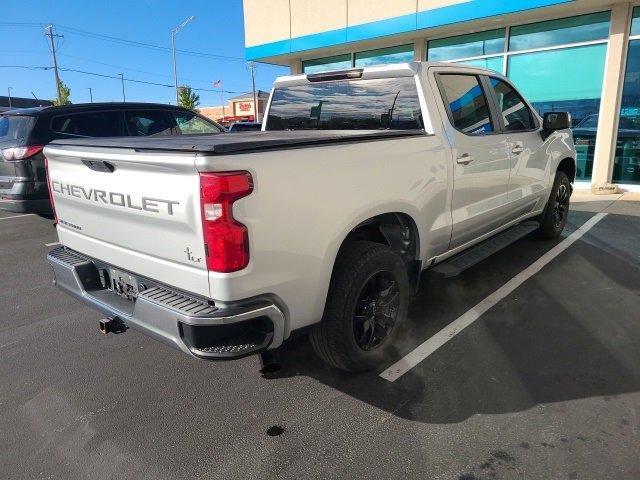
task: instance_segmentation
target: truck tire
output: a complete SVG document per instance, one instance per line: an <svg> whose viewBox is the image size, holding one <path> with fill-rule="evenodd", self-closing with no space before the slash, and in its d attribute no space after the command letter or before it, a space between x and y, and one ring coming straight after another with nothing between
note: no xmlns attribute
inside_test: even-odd
<svg viewBox="0 0 640 480"><path fill-rule="evenodd" d="M401 257L387 246L369 241L354 241L344 246L338 256L332 278L322 321L311 332L310 337L313 348L323 361L335 368L356 373L379 367L385 362L391 359L396 350L399 330L406 317L411 292L406 267Z"/></svg>
<svg viewBox="0 0 640 480"><path fill-rule="evenodd" d="M540 217L540 227L536 232L537 238L550 239L555 239L560 236L566 225L568 217L572 188L566 173L557 170L554 182L548 202L544 212Z"/></svg>

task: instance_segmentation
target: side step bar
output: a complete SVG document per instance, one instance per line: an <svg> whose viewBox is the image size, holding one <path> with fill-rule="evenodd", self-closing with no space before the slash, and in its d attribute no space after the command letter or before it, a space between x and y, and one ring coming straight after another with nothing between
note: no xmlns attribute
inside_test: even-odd
<svg viewBox="0 0 640 480"><path fill-rule="evenodd" d="M484 241L473 247L446 260L429 270L432 275L443 278L455 277L464 271L539 228L540 223L532 221L527 221L506 230Z"/></svg>

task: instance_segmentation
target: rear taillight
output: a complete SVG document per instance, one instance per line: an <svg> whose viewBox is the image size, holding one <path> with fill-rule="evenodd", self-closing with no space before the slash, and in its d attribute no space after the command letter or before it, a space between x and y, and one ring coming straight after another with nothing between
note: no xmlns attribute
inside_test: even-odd
<svg viewBox="0 0 640 480"><path fill-rule="evenodd" d="M9 161L13 161L24 160L29 158L39 153L43 150L44 146L42 145L35 145L31 146L23 146L7 148L2 150L2 156L4 160Z"/></svg>
<svg viewBox="0 0 640 480"><path fill-rule="evenodd" d="M48 194L50 199L51 206L54 218L54 225L58 225L58 220L56 212L53 198L53 194L51 181L48 163L46 156L44 160L45 162L45 168Z"/></svg>
<svg viewBox="0 0 640 480"><path fill-rule="evenodd" d="M200 173L202 223L207 265L208 270L225 273L241 270L249 264L249 247L247 227L233 218L233 203L237 200L250 194L253 189L253 181L249 172L243 171L232 171L234 172Z"/></svg>

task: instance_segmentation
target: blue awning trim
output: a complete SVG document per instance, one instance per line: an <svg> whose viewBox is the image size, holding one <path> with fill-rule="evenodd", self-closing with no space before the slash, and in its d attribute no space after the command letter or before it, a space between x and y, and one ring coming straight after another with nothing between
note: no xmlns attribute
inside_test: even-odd
<svg viewBox="0 0 640 480"><path fill-rule="evenodd" d="M467 2L372 22L322 32L249 47L245 49L246 60L259 60L264 58L282 56L314 49L330 47L359 41L368 40L420 30L429 29L447 25L556 5L570 3L575 0L471 0Z"/></svg>

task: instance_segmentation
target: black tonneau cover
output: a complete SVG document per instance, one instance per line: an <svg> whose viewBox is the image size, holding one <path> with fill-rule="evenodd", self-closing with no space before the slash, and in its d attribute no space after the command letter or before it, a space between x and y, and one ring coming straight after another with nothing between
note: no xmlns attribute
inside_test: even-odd
<svg viewBox="0 0 640 480"><path fill-rule="evenodd" d="M250 132L238 134L215 134L180 136L98 138L68 139L55 140L51 144L59 145L132 149L140 151L175 151L211 154L229 154L296 147L348 142L379 140L410 136L425 135L425 130L300 130L296 131L278 131Z"/></svg>

